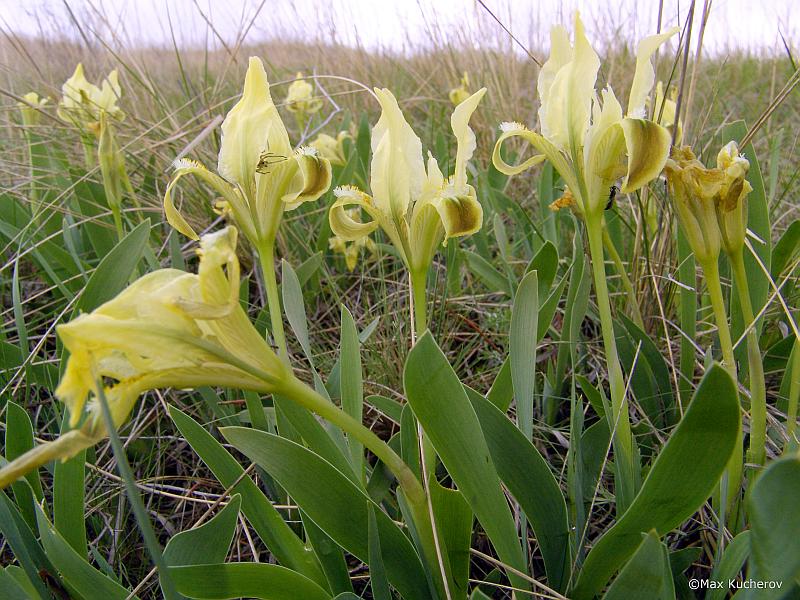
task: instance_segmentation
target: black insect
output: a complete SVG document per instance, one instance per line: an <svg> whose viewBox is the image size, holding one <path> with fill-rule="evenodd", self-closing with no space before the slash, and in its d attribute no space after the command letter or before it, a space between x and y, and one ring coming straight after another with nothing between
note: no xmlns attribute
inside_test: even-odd
<svg viewBox="0 0 800 600"><path fill-rule="evenodd" d="M269 174L271 166L275 165L287 160L287 157L282 155L276 154L269 152L264 152L261 156L258 164L256 168L256 171L261 174Z"/></svg>
<svg viewBox="0 0 800 600"><path fill-rule="evenodd" d="M610 210L613 206L616 195L619 189L616 185L612 185L609 191L608 202L604 210Z"/></svg>

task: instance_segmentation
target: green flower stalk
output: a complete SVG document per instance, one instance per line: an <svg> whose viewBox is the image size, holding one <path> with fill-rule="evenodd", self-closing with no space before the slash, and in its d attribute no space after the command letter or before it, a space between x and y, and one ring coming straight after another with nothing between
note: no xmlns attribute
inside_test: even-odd
<svg viewBox="0 0 800 600"><path fill-rule="evenodd" d="M753 189L745 178L750 166L748 161L740 154L736 143L731 141L718 152L717 167L723 174L722 184L715 203L716 213L720 231L721 246L730 261L735 281L737 293L747 331L746 339L749 370L750 397L750 435L747 461L763 467L766 459L766 386L755 318L744 260L744 251L747 226L747 196Z"/></svg>
<svg viewBox="0 0 800 600"><path fill-rule="evenodd" d="M508 122L501 125L502 133L494 147L493 162L497 170L512 176L548 159L563 179L569 191L573 208L584 220L589 243L595 289L608 370L612 410L609 426L614 433L613 441L615 454L617 509L620 514L630 505L637 491L641 474L632 434L624 380L616 344L605 268L603 215L611 186L622 178L621 192L630 193L642 188L659 175L669 154L670 134L665 128L645 118L645 103L655 79L655 73L650 59L655 50L675 33L677 29L643 39L637 46L636 66L625 115L612 89L608 87L598 96L595 85L600 64L599 58L586 37L580 16L576 13L574 43L570 43L569 34L563 26L556 26L551 31L551 54L540 71L537 86L540 97L539 124L541 133L529 130L519 123ZM507 164L500 153L504 142L516 138L525 140L540 153L516 165Z"/></svg>
<svg viewBox="0 0 800 600"><path fill-rule="evenodd" d="M125 165L124 157L117 143L113 128L106 114L102 112L98 125L98 162L102 177L107 203L112 213L117 233L120 240L125 236L122 222L122 206L124 193L128 193L131 198L135 198Z"/></svg>
<svg viewBox="0 0 800 600"><path fill-rule="evenodd" d="M335 189L336 200L329 213L330 226L334 234L344 241L359 242L379 228L383 230L395 248L409 272L413 301L415 333L419 336L428 328L426 282L428 272L438 248L452 238L470 236L482 227L483 211L475 190L467 181L467 165L476 147L476 138L468 123L486 90L482 88L455 107L451 119L451 127L458 143L453 176L445 179L433 154L428 154L427 166L423 158L421 141L404 117L393 94L387 89L374 89L383 113L372 131L371 195L349 185ZM372 220L362 221L352 215L352 208L362 209Z"/></svg>
<svg viewBox="0 0 800 600"><path fill-rule="evenodd" d="M696 157L689 147L673 148L664 169L672 201L679 221L687 240L704 275L717 329L723 359L722 364L731 376L734 382L738 382L737 371L730 328L720 279L718 263L722 242L722 236L717 216L716 207L724 177L720 169L707 169ZM742 430L727 468L726 505L732 506L738 497L743 468L742 458L743 448Z"/></svg>

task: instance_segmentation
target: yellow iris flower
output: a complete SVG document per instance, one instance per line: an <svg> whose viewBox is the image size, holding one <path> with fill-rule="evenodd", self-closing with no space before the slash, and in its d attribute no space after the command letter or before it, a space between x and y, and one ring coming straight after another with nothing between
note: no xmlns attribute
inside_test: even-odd
<svg viewBox="0 0 800 600"><path fill-rule="evenodd" d="M426 169L421 142L404 117L394 96L388 89L375 89L383 113L372 132L371 195L351 186L337 188L335 192L337 198L328 215L332 231L343 240L356 242L380 227L392 242L412 275L424 277L440 244L451 238L471 235L482 227L483 212L473 187L467 183L467 165L476 147L475 135L469 126L469 120L485 92L484 87L456 107L451 118L451 125L457 141L454 175L448 179L444 177L435 158L429 153ZM361 208L372 220L365 222L353 218L347 209L354 206Z"/></svg>
<svg viewBox="0 0 800 600"><path fill-rule="evenodd" d="M70 409L70 426L75 427L86 417L81 426L62 435L55 441L40 445L0 470L0 489L32 469L52 460L65 460L105 438L107 432L98 398L98 385L103 385L103 394L117 428L126 421L140 395L149 390L168 387L191 388L202 386L228 387L272 393L296 382L289 368L275 353L253 326L239 303L240 269L236 254L237 232L232 226L204 237L199 248L200 263L197 275L170 268L157 270L138 279L116 297L93 311L57 327L57 333L70 354L63 376L54 394ZM89 410L84 410L90 397Z"/></svg>
<svg viewBox="0 0 800 600"><path fill-rule="evenodd" d="M449 98L453 105L457 105L469 98L470 94L469 88L470 88L468 73L465 71L461 79L459 87L450 90L449 94Z"/></svg>
<svg viewBox="0 0 800 600"><path fill-rule="evenodd" d="M316 200L330 188L331 170L329 161L319 156L315 149L307 147L292 149L286 129L271 98L266 72L260 59L251 56L245 80L243 95L227 115L222 125L222 138L218 161L218 174L213 173L197 161L182 159L175 162L175 172L164 196L164 208L168 222L176 229L192 239L198 239L198 235L174 206L172 195L174 186L186 174L195 174L222 196L223 210L228 211L245 236L258 248L273 243L284 211L292 210L305 202Z"/></svg>
<svg viewBox="0 0 800 600"><path fill-rule="evenodd" d="M83 128L93 129L100 120L102 113L117 121L122 121L125 115L116 104L121 95L121 90L116 69L111 71L100 87L91 83L85 78L83 65L79 62L73 74L62 86L62 96L57 111L58 116L63 120Z"/></svg>
<svg viewBox="0 0 800 600"><path fill-rule="evenodd" d="M540 71L537 85L541 103L539 111L540 133L529 130L519 123L504 123L493 153L493 162L497 169L508 175L516 174L547 159L559 173L574 196L577 210L589 219L601 217L608 200L610 186L617 180L624 177L620 190L625 194L641 188L659 175L669 154L670 134L665 128L645 118L645 102L654 82L655 74L650 59L655 50L676 32L677 28L644 39L639 43L636 54L636 67L625 115L610 85L598 96L595 86L600 60L585 35L583 23L576 12L574 42L570 43L568 32L562 25L551 29L551 55ZM502 145L511 138L523 138L540 153L516 165L507 164L501 154Z"/></svg>
<svg viewBox="0 0 800 600"><path fill-rule="evenodd" d="M294 113L301 113L304 115L312 114L320 110L323 104L322 99L314 97L313 91L313 87L304 77L303 72L298 72L294 81L289 86L285 100L287 110Z"/></svg>
<svg viewBox="0 0 800 600"><path fill-rule="evenodd" d="M44 97L40 98L36 92L29 92L22 97L25 102L18 102L17 105L20 110L23 123L26 127L35 126L39 124L41 115L39 110L49 102L48 98Z"/></svg>
<svg viewBox="0 0 800 600"><path fill-rule="evenodd" d="M105 396L117 424L124 422L137 398L146 390L168 387L224 386L270 392L268 382L277 383L287 378L290 371L251 324L239 302L239 264L236 255L237 231L231 226L202 238L198 252L201 259L197 275L174 269L161 269L141 277L116 297L93 311L57 327L58 334L70 354L63 377L55 393L69 408L73 427L80 421L87 397L96 394L97 381L106 381ZM98 427L102 427L102 417L93 402L88 417Z"/></svg>
<svg viewBox="0 0 800 600"><path fill-rule="evenodd" d="M344 145L345 140L352 139L352 135L346 131L340 131L335 138L327 134L321 133L309 145L317 151L319 156L328 160L333 165L344 166L347 161Z"/></svg>

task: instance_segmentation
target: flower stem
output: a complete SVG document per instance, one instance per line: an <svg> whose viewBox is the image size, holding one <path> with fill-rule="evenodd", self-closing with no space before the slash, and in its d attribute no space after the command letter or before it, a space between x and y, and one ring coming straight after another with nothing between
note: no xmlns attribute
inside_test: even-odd
<svg viewBox="0 0 800 600"><path fill-rule="evenodd" d="M339 428L351 437L357 440L372 452L395 476L411 511L425 558L431 564L437 564L437 545L428 505L428 497L422 485L411 469L398 454L368 428L292 375L287 382L281 385L280 394L296 402ZM441 593L445 584L434 577L435 584Z"/></svg>
<svg viewBox="0 0 800 600"><path fill-rule="evenodd" d="M616 345L605 270L603 243L602 215L598 217L587 215L586 222L598 309L600 317L611 396L612 414L613 421L609 426L614 433L613 442L617 472L616 486L617 500L617 514L622 514L631 503L636 492L636 466L634 462L634 450L623 375Z"/></svg>
<svg viewBox="0 0 800 600"><path fill-rule="evenodd" d="M292 375L286 383L280 385L279 393L290 398L336 426L360 442L366 447L389 468L396 477L411 503L424 501L424 490L414 474L405 462L382 440L374 433L364 425Z"/></svg>
<svg viewBox="0 0 800 600"><path fill-rule="evenodd" d="M414 326L415 338L420 336L428 329L427 318L427 305L426 288L427 272L423 270L419 273L410 272L410 277L412 296Z"/></svg>
<svg viewBox="0 0 800 600"><path fill-rule="evenodd" d="M709 296L717 327L719 340L722 352L723 364L733 380L734 385L738 387L738 378L729 324L722 291L717 260L714 259L700 262L706 281ZM743 434L740 426L734 451L727 465L723 481L727 480L727 485L724 489L726 501L721 503L721 508L729 507L734 510L738 499L743 467L742 457L743 449Z"/></svg>
<svg viewBox="0 0 800 600"><path fill-rule="evenodd" d="M766 391L765 380L754 315L742 250L729 256L734 274L739 301L747 330L747 349L749 368L749 380L751 396L750 411L751 422L748 455L748 462L763 465L766 458Z"/></svg>
<svg viewBox="0 0 800 600"><path fill-rule="evenodd" d="M737 380L737 371L728 319L719 274L717 260L701 261L701 266L705 276L710 301L716 322L724 366L736 383Z"/></svg>
<svg viewBox="0 0 800 600"><path fill-rule="evenodd" d="M285 336L281 305L278 292L274 261L274 242L261 244L257 249L261 266L266 292L268 308L271 322L273 339L278 349L279 356L288 363L288 353Z"/></svg>

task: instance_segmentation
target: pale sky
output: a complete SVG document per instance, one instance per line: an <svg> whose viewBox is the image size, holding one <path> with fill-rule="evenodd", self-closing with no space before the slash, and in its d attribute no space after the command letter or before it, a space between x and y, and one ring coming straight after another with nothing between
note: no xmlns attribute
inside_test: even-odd
<svg viewBox="0 0 800 600"><path fill-rule="evenodd" d="M173 33L179 46L215 46L235 44L240 33L246 29L245 44L283 37L336 42L373 49L388 49L401 52L425 49L431 39L454 39L481 45L508 38L476 0L276 0L66 0L75 17L114 46L134 46L140 44L170 45ZM631 41L656 30L658 0L618 0L612 3L583 0L484 0L485 4L526 44L545 49L550 24L566 21L576 8L581 10L590 38L599 42L616 36ZM800 40L800 16L791 12L798 7L798 0L714 0L703 46L708 52L722 52L730 48L783 53L779 30L796 53ZM59 33L77 37L63 0L0 0L0 29L30 35ZM684 20L690 4L689 0L664 0L664 28ZM698 0L694 30L698 32L703 1ZM262 2L258 18L252 20Z"/></svg>

